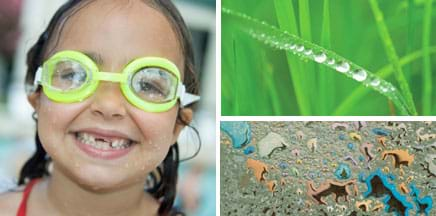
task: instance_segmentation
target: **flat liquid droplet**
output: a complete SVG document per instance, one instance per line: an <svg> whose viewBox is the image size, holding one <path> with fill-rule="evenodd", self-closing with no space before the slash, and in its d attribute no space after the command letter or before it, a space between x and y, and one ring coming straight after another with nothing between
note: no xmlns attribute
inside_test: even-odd
<svg viewBox="0 0 436 216"><path fill-rule="evenodd" d="M378 86L380 84L380 80L376 78L375 78L369 83L373 86Z"/></svg>
<svg viewBox="0 0 436 216"><path fill-rule="evenodd" d="M358 81L363 81L367 78L367 74L366 71L362 70L363 69L358 69L354 71L353 74L353 78Z"/></svg>
<svg viewBox="0 0 436 216"><path fill-rule="evenodd" d="M310 49L308 50L307 50L303 53L306 55L311 55L312 54L312 50Z"/></svg>
<svg viewBox="0 0 436 216"><path fill-rule="evenodd" d="M296 47L296 51L301 52L304 50L304 46L302 45L300 45Z"/></svg>
<svg viewBox="0 0 436 216"><path fill-rule="evenodd" d="M337 64L335 68L338 72L345 73L349 71L350 67L350 65L346 62L341 62Z"/></svg>
<svg viewBox="0 0 436 216"><path fill-rule="evenodd" d="M321 54L314 55L314 60L319 63L322 63L326 61L327 57L325 53L319 53Z"/></svg>

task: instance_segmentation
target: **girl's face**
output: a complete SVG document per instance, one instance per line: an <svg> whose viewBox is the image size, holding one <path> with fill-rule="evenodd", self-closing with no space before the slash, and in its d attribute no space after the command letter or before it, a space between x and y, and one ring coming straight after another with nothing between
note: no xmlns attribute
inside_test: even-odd
<svg viewBox="0 0 436 216"><path fill-rule="evenodd" d="M158 166L164 159L171 145L175 143L179 133L183 126L176 123L178 104L166 112L158 113L147 113L131 105L125 98L120 89L119 83L102 82L92 96L81 102L69 104L56 103L48 99L41 90L28 98L38 114L38 132L43 146L54 161L54 172L60 172L82 185L95 190L109 190L137 183L143 183L147 174ZM48 50L54 49L49 55L62 50L77 50L92 56L101 70L117 73L130 61L138 57L153 56L166 58L175 63L183 73L183 58L177 37L165 16L141 1L108 1L96 0L83 7L69 18L61 32L58 45L52 42ZM134 143L123 150L109 148L110 143L116 143L126 145L129 141ZM181 117L190 121L192 115L191 111L185 109Z"/></svg>

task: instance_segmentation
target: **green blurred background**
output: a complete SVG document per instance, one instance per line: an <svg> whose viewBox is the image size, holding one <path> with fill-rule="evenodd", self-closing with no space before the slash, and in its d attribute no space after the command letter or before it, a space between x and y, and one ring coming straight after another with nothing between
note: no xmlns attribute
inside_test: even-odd
<svg viewBox="0 0 436 216"><path fill-rule="evenodd" d="M223 116L241 115L245 116L272 115L398 115L392 103L384 96L333 70L310 61L303 61L294 55L271 47L255 40L241 30L244 26L222 12L222 42L221 107ZM282 29L296 28L298 36L333 51L373 73L390 64L369 1L365 0L276 0L272 1L258 0L222 0L222 7L243 13ZM425 10L434 6L430 0L384 0L378 2L397 54L400 59L408 58L414 60L402 66L403 73L407 80L419 115L436 115L436 93L423 100L423 76L424 68L423 47L430 49L428 74L435 68L434 41L436 18L434 8L425 19ZM295 14L295 24L289 12L289 21L282 11L292 11L289 7L283 9L283 5L291 5ZM424 21L431 23L425 36L430 40L423 45L423 31ZM385 79L399 88L398 81L391 75ZM428 111L423 112L423 101L430 104ZM432 73L430 85L436 80ZM358 97L355 92L357 88L362 96ZM435 87L430 92L436 92Z"/></svg>

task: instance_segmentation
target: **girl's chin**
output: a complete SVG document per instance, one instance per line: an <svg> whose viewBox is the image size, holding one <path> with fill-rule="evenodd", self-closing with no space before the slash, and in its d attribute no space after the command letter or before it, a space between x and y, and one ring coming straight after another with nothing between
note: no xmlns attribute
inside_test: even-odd
<svg viewBox="0 0 436 216"><path fill-rule="evenodd" d="M110 191L118 189L134 183L139 183L139 181L145 181L145 177L143 178L136 178L131 176L131 174L117 170L99 167L95 165L83 165L79 167L75 167L71 168L67 177L80 186L85 189L91 191L99 192ZM136 179L136 182L131 179Z"/></svg>

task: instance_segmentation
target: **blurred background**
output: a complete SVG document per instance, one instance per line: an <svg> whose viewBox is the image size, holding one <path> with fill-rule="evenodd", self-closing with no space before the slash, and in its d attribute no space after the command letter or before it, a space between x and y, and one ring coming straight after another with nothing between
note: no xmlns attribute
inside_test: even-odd
<svg viewBox="0 0 436 216"><path fill-rule="evenodd" d="M34 44L56 10L65 0L36 1L30 0L0 0L0 190L13 185L23 164L34 151L34 137L35 125L31 117L33 110L27 101L24 89L24 78L26 69L25 58L28 49ZM195 113L193 126L199 130L202 145L200 153L195 158L182 163L180 169L179 190L176 202L177 207L184 210L188 215L215 215L215 209L215 74L215 53L216 49L215 42L215 0L174 0L191 31L195 48L196 66L201 84L201 100ZM198 140L192 129L186 129L182 134L179 141L181 157L186 158L194 154L197 147Z"/></svg>

